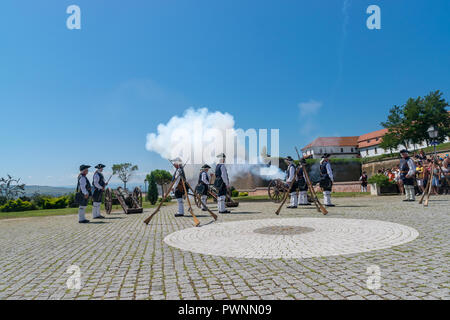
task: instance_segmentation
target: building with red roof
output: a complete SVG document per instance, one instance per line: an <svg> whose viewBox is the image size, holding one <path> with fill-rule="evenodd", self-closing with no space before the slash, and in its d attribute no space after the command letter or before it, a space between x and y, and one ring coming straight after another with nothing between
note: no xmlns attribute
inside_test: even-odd
<svg viewBox="0 0 450 320"><path fill-rule="evenodd" d="M311 156L314 158L321 158L322 155L326 153L341 158L352 158L359 157L358 144L358 140L359 136L350 136L348 137L321 137L317 138L312 142L303 148L302 149L303 155L307 156Z"/></svg>

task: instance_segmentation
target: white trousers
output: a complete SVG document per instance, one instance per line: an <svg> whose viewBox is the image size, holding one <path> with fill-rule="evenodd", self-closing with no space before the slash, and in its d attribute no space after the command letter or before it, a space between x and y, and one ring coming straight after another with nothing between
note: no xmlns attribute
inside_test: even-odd
<svg viewBox="0 0 450 320"><path fill-rule="evenodd" d="M367 192L367 186L361 186L361 192Z"/></svg>
<svg viewBox="0 0 450 320"><path fill-rule="evenodd" d="M301 204L308 204L307 195L307 191L300 191L299 194L298 199L298 203Z"/></svg>
<svg viewBox="0 0 450 320"><path fill-rule="evenodd" d="M101 207L101 202L93 202L93 207L92 212L93 218L96 218L100 216L101 214L100 210L101 212L100 205Z"/></svg>
<svg viewBox="0 0 450 320"><path fill-rule="evenodd" d="M201 198L202 205L203 209L206 209L207 195L202 195Z"/></svg>
<svg viewBox="0 0 450 320"><path fill-rule="evenodd" d="M226 196L219 196L218 199L218 211L220 212L224 212L226 210L225 203Z"/></svg>
<svg viewBox="0 0 450 320"><path fill-rule="evenodd" d="M178 213L180 214L184 214L184 211L183 198L179 198L177 199L178 205Z"/></svg>
<svg viewBox="0 0 450 320"><path fill-rule="evenodd" d="M297 199L297 193L295 192L291 192L290 195L290 206L296 206L298 205L297 201L298 197Z"/></svg>
<svg viewBox="0 0 450 320"><path fill-rule="evenodd" d="M329 205L333 204L331 202L331 192L329 191L325 191L323 192L324 196L324 203L325 205Z"/></svg>
<svg viewBox="0 0 450 320"><path fill-rule="evenodd" d="M79 219L79 223L80 222L84 220L86 220L85 217L85 212L87 207L85 206L79 206L78 215Z"/></svg>
<svg viewBox="0 0 450 320"><path fill-rule="evenodd" d="M404 187L405 191L406 200L415 200L415 190L414 186L409 185L405 185Z"/></svg>

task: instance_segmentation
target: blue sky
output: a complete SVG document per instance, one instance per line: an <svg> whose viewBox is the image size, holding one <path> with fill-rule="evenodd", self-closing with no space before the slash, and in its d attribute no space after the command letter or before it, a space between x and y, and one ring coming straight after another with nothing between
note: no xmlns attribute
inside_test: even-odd
<svg viewBox="0 0 450 320"><path fill-rule="evenodd" d="M379 129L391 105L404 103L408 97L423 95L439 88L449 100L450 40L450 2L446 0L420 1L337 0L329 1L258 1L254 0L204 1L103 1L97 0L41 1L3 0L0 6L0 27L2 39L0 46L0 176L10 173L28 184L55 185L73 185L79 164L132 162L139 165L142 174L156 168L168 168L166 160L145 149L146 135L175 115L181 115L189 107L206 107L213 111L227 112L234 116L237 128L280 128L280 155L294 154L293 145L302 147L318 136L358 135ZM82 30L68 30L66 8L73 3L81 7ZM381 7L382 30L368 30L366 9L372 3ZM301 103L310 109L299 109Z"/></svg>

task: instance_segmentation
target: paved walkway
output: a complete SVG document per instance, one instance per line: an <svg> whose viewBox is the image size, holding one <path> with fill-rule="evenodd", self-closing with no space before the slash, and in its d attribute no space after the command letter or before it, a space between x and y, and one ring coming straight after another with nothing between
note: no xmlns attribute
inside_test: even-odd
<svg viewBox="0 0 450 320"><path fill-rule="evenodd" d="M356 253L305 258L283 258L271 259L230 257L203 254L181 250L166 244L163 239L174 232L192 227L192 218L174 218L175 205L164 208L147 227L142 221L149 213L133 215L115 214L105 220L83 225L78 224L75 216L48 217L0 220L0 299L449 299L449 264L450 196L433 197L427 209L416 203L404 203L397 197L338 198L334 200L338 206L330 209L329 215L323 216L311 208L293 210L283 209L279 218L319 218L310 221L338 218L378 220L398 224L406 230L417 230L418 236L409 236L406 243L382 249ZM230 214L220 216L221 222L235 222L239 220L256 220L275 218L276 204L265 202L243 203ZM259 236L275 237L308 236L312 236L317 225L291 226L286 219L273 228L255 221L255 229ZM66 271L72 265L79 266L81 274L81 289L68 289L66 283L72 275ZM219 224L209 224L211 217L196 210L205 229ZM374 237L379 242L382 234Z"/></svg>

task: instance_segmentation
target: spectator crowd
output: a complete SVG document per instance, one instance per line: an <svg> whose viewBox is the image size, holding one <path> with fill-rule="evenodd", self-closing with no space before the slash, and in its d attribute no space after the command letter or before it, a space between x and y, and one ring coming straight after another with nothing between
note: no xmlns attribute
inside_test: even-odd
<svg viewBox="0 0 450 320"><path fill-rule="evenodd" d="M450 158L448 153L443 158L439 157L434 158L433 156L427 157L424 151L420 150L416 155L416 153L411 157L414 161L416 166L415 187L416 195L420 195L424 192L429 180L431 179L431 194L449 194L450 182L450 174L449 170ZM389 178L389 181L394 182L398 187L399 193L404 194L404 189L402 180L400 178L400 169L398 165L392 168L382 168L378 170L377 174L383 174ZM360 179L361 181L365 179Z"/></svg>

